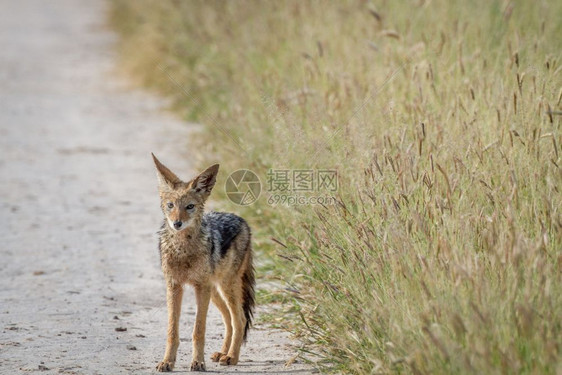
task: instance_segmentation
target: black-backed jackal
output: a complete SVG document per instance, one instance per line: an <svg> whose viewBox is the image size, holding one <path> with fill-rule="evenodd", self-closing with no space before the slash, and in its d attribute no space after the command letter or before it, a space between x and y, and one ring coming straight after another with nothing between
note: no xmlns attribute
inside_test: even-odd
<svg viewBox="0 0 562 375"><path fill-rule="evenodd" d="M162 268L167 285L168 335L164 358L156 367L158 371L170 371L174 368L179 341L179 322L184 283L194 286L197 309L193 335L192 371L205 371L204 348L206 319L209 301L213 302L221 312L225 328L225 335L222 348L211 356L212 360L223 365L234 365L238 363L241 345L246 338L252 319L254 304L254 271L252 262L251 232L247 223L241 218L233 214L214 212L204 213L204 205L215 183L219 165L213 165L189 182L183 182L152 154L158 173L161 206L165 219L160 232L159 248Z"/></svg>

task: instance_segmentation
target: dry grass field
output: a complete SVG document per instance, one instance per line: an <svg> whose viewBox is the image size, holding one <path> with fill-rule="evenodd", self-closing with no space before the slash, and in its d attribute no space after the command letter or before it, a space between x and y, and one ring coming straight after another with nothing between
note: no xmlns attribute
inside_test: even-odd
<svg viewBox="0 0 562 375"><path fill-rule="evenodd" d="M558 1L285 1L112 1L111 23L121 34L122 67L142 84L154 88L173 99L174 107L190 120L202 123L206 129L189 142L194 159L202 166L218 160L224 173L246 167L265 177L269 169L336 169L339 185L334 205L271 204L265 196L243 209L228 202L223 191L214 193L222 208L244 214L255 227L262 277L283 282L287 292L261 292L262 301L283 302L270 318L294 332L304 342L303 353L325 371L358 373L481 374L509 373L553 374L562 372L562 3Z"/></svg>

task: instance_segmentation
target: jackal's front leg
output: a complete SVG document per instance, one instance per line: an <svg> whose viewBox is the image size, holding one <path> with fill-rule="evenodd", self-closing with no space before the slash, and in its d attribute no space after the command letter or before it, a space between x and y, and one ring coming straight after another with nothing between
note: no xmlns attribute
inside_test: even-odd
<svg viewBox="0 0 562 375"><path fill-rule="evenodd" d="M197 307L196 318L193 333L193 349L191 369L193 371L205 371L204 354L205 335L207 314L211 295L211 285L195 285L195 294Z"/></svg>
<svg viewBox="0 0 562 375"><path fill-rule="evenodd" d="M172 371L174 367L176 359L177 351L179 344L179 321L181 309L181 305L183 294L183 289L182 285L176 284L170 281L167 284L167 297L168 319L167 343L164 358L156 367L157 371L163 372Z"/></svg>

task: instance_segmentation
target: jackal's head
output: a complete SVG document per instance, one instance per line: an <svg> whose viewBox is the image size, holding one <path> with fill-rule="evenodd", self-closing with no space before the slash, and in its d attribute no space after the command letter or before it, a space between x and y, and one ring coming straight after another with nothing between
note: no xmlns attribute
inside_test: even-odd
<svg viewBox="0 0 562 375"><path fill-rule="evenodd" d="M178 232L195 225L199 225L202 216L204 211L204 205L216 181L216 178L219 168L218 164L213 165L188 182L184 182L165 166L152 154L157 170L159 185L159 192L161 200L161 207L170 229Z"/></svg>

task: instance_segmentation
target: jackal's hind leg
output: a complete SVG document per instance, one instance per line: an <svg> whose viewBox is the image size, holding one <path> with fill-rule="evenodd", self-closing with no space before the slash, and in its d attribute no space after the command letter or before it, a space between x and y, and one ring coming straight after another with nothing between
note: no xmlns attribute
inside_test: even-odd
<svg viewBox="0 0 562 375"><path fill-rule="evenodd" d="M241 281L237 281L232 284L227 286L221 286L230 315L232 327L232 336L230 346L227 354L221 357L219 363L222 365L235 365L238 363L240 352L240 348L243 341L244 329L246 321L243 311L242 290Z"/></svg>
<svg viewBox="0 0 562 375"><path fill-rule="evenodd" d="M232 329L230 312L226 303L220 294L217 288L213 288L211 295L211 300L219 310L221 313L224 325L225 325L225 334L223 344L221 350L212 354L210 359L214 362L219 362L222 356L226 356L229 350L231 342L232 336Z"/></svg>

